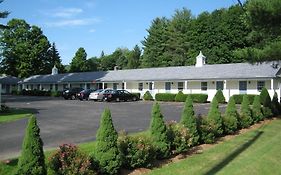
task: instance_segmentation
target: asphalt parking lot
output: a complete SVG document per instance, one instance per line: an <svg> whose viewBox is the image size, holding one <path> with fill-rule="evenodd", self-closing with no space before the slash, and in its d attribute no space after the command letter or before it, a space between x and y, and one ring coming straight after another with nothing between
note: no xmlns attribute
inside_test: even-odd
<svg viewBox="0 0 281 175"><path fill-rule="evenodd" d="M38 120L38 123L41 130L41 134L44 144L44 149L47 149L57 147L63 143L79 143L93 141L95 138L96 132L98 128L101 114L105 108L110 108L114 124L117 131L124 130L131 133L145 130L149 128L150 120L150 115L153 102L138 101L136 102L124 102L114 103L72 100L64 100L63 98L43 97L13 96L2 96L3 99L9 107L20 108L28 108L33 109ZM27 118L13 122L0 124L0 160L17 156L19 156L25 129L27 122ZM167 102L165 103L160 103L162 113L166 121L173 120L179 121L184 103L173 103ZM209 108L209 104L195 104L195 111L197 115L199 114L203 115L207 114ZM221 109L224 110L225 106L224 104Z"/></svg>

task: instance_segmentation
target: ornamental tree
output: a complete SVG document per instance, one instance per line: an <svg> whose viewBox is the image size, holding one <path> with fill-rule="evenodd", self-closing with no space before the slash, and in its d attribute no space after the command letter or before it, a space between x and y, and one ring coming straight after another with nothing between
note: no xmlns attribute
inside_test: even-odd
<svg viewBox="0 0 281 175"><path fill-rule="evenodd" d="M189 133L193 139L192 140L192 145L196 145L198 143L199 139L199 134L198 130L197 123L195 116L193 105L193 102L191 96L188 95L186 99L185 104L181 117L181 121L180 121L185 127L189 129Z"/></svg>
<svg viewBox="0 0 281 175"><path fill-rule="evenodd" d="M117 143L118 134L113 125L110 109L105 109L102 115L100 124L96 137L96 146L94 152L94 158L97 162L100 168L102 174L117 174L121 166L121 158L118 150Z"/></svg>
<svg viewBox="0 0 281 175"><path fill-rule="evenodd" d="M45 164L45 159L43 149L43 143L41 138L40 137L40 130L37 124L36 118L33 116L28 120L28 125L25 132L25 135L22 147L22 152L18 162L17 175L46 175L47 173L46 167Z"/></svg>
<svg viewBox="0 0 281 175"><path fill-rule="evenodd" d="M236 109L234 97L231 97L229 100L224 117L223 118L224 132L227 134L233 134L236 130L237 132L238 126L238 113Z"/></svg>
<svg viewBox="0 0 281 175"><path fill-rule="evenodd" d="M262 120L264 116L263 117L262 109L260 101L260 96L255 96L253 104L252 113L252 117L254 122L258 122Z"/></svg>
<svg viewBox="0 0 281 175"><path fill-rule="evenodd" d="M152 117L150 125L150 132L154 142L154 144L156 148L156 157L160 159L165 158L167 158L170 154L170 142L168 138L168 135L167 128L164 121L163 116L160 111L160 107L158 103L155 103L153 106L151 115Z"/></svg>
<svg viewBox="0 0 281 175"><path fill-rule="evenodd" d="M216 98L213 98L211 105L211 107L209 111L207 119L209 124L209 125L213 126L213 131L215 136L221 136L223 133L223 121L221 116L221 112L219 110L218 102Z"/></svg>
<svg viewBox="0 0 281 175"><path fill-rule="evenodd" d="M242 128L246 128L250 126L253 122L251 108L250 110L250 105L248 96L245 94L243 97L242 103L241 106L241 112L239 120L240 124L241 129Z"/></svg>

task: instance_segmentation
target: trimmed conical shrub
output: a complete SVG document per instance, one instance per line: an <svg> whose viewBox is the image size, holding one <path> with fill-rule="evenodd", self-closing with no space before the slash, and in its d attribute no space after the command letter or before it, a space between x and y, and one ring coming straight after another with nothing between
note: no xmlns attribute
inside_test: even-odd
<svg viewBox="0 0 281 175"><path fill-rule="evenodd" d="M265 88L263 88L260 94L260 101L263 106L262 110L263 112L264 117L267 118L272 116L272 108L271 99L267 89Z"/></svg>
<svg viewBox="0 0 281 175"><path fill-rule="evenodd" d="M225 98L223 94L222 90L218 90L215 95L214 98L216 98L219 104L220 103L225 103L225 101L226 103Z"/></svg>
<svg viewBox="0 0 281 175"><path fill-rule="evenodd" d="M156 152L156 156L158 159L167 158L170 154L170 142L168 138L168 135L167 128L164 121L163 116L160 111L160 107L158 103L156 103L153 105L151 117L152 115L152 117L150 125L150 130L152 138L153 138L154 144L157 150Z"/></svg>
<svg viewBox="0 0 281 175"><path fill-rule="evenodd" d="M121 166L121 157L118 150L117 143L118 134L113 125L110 109L105 109L102 115L100 125L96 135L96 146L94 152L94 158L98 164L102 174L117 174Z"/></svg>
<svg viewBox="0 0 281 175"><path fill-rule="evenodd" d="M154 100L150 92L148 91L147 90L143 96L143 100L148 101L153 101Z"/></svg>
<svg viewBox="0 0 281 175"><path fill-rule="evenodd" d="M17 175L46 175L47 173L46 167L45 164L45 159L43 149L43 143L40 137L40 128L38 127L36 118L33 115L29 120L28 125L25 132L25 135L23 143L21 156L20 156L18 164Z"/></svg>
<svg viewBox="0 0 281 175"><path fill-rule="evenodd" d="M255 123L260 121L263 120L263 116L262 109L260 101L260 96L255 96L253 103L252 112L252 116L253 120Z"/></svg>
<svg viewBox="0 0 281 175"><path fill-rule="evenodd" d="M275 92L273 97L271 105L273 105L271 107L273 115L276 116L278 116L280 113L280 103L278 101L278 96L276 92Z"/></svg>
<svg viewBox="0 0 281 175"><path fill-rule="evenodd" d="M192 145L196 145L198 143L199 139L199 135L197 122L195 116L193 105L193 102L191 96L187 96L185 104L181 117L181 121L180 121L185 127L189 129L189 134L191 135L192 139Z"/></svg>
<svg viewBox="0 0 281 175"><path fill-rule="evenodd" d="M249 100L247 95L245 94L243 97L242 103L241 106L241 114L238 116L240 116L239 121L240 122L239 125L241 128L246 128L250 126L253 122L251 108L250 110L250 105Z"/></svg>
<svg viewBox="0 0 281 175"><path fill-rule="evenodd" d="M208 114L208 118L207 119L210 126L212 126L215 137L220 136L223 134L223 121L221 115L221 111L220 113L218 103L216 98L213 98L211 105L211 107Z"/></svg>
<svg viewBox="0 0 281 175"><path fill-rule="evenodd" d="M237 132L238 126L238 114L235 103L234 97L231 97L229 100L224 117L223 118L224 132L227 134L233 134L236 130Z"/></svg>

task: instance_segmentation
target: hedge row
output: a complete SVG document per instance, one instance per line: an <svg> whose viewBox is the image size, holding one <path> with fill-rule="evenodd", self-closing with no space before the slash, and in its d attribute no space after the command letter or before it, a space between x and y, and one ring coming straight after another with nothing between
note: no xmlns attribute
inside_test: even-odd
<svg viewBox="0 0 281 175"><path fill-rule="evenodd" d="M167 101L171 102L175 101L180 102L185 102L188 95L190 95L194 103L206 103L208 98L208 95L206 94L184 94L181 92L177 93L179 94L163 93L157 93L155 96L155 100L158 101L164 101L168 102Z"/></svg>
<svg viewBox="0 0 281 175"><path fill-rule="evenodd" d="M49 96L58 97L62 95L62 92L60 91L52 91L36 90L37 89L33 90L28 90L24 89L21 91L14 90L13 89L12 94L16 95L20 95L35 96Z"/></svg>
<svg viewBox="0 0 281 175"><path fill-rule="evenodd" d="M243 100L243 96L246 95L248 96L249 102L250 104L254 104L253 103L255 96L256 96L258 95L250 94L236 94L238 95L233 95L233 97L235 101L236 104L241 104Z"/></svg>

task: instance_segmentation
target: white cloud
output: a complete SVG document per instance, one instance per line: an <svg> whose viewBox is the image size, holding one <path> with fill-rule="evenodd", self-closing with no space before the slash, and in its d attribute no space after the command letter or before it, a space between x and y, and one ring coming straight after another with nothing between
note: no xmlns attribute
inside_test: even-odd
<svg viewBox="0 0 281 175"><path fill-rule="evenodd" d="M53 22L48 22L45 24L49 27L58 27L75 26L82 26L89 25L100 22L100 20L96 18L89 18L85 19L69 19L61 20Z"/></svg>
<svg viewBox="0 0 281 175"><path fill-rule="evenodd" d="M89 32L92 33L96 32L96 30L94 29L90 29Z"/></svg>
<svg viewBox="0 0 281 175"><path fill-rule="evenodd" d="M79 8L61 8L54 10L54 11L52 15L54 17L69 18L77 15L78 14L82 13L83 11L83 9Z"/></svg>

